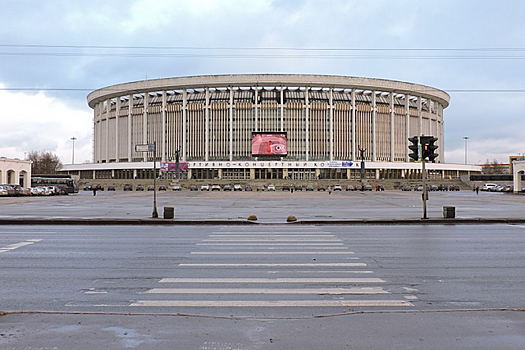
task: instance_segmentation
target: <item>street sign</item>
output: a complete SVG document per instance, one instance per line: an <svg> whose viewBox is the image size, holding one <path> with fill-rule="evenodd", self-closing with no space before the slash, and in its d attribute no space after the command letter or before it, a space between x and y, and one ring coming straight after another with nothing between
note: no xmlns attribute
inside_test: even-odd
<svg viewBox="0 0 525 350"><path fill-rule="evenodd" d="M154 152L155 150L155 144L137 144L139 145L135 145L135 151L138 152Z"/></svg>

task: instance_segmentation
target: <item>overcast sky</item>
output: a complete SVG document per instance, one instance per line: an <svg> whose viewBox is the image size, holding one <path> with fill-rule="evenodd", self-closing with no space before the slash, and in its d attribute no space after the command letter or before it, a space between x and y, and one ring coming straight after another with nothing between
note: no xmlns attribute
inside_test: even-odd
<svg viewBox="0 0 525 350"><path fill-rule="evenodd" d="M525 2L521 0L488 1L484 0L376 0L372 1L314 0L197 0L189 1L167 0L144 1L136 0L105 0L81 1L59 0L0 0L0 131L0 156L23 158L28 151L53 151L66 165L72 162L72 137L76 137L75 146L75 163L91 162L92 158L93 114L86 102L86 96L92 90L114 84L146 79L205 74L266 73L328 74L391 79L427 85L447 91L451 96L451 104L445 111L445 155L447 163L465 163L465 136L469 137L468 144L468 163L473 164L495 159L508 163L508 156L525 152L525 76L523 67L525 62Z"/></svg>

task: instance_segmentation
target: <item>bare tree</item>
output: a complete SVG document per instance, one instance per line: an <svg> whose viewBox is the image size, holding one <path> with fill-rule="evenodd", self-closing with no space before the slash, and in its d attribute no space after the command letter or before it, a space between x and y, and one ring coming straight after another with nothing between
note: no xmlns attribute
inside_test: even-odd
<svg viewBox="0 0 525 350"><path fill-rule="evenodd" d="M482 173L485 174L508 174L509 172L507 168L501 163L500 163L495 159L491 162L487 159L486 163L482 167Z"/></svg>
<svg viewBox="0 0 525 350"><path fill-rule="evenodd" d="M33 174L56 174L62 167L62 163L59 157L51 152L47 151L37 152L39 151L32 151L27 154L26 160L32 161L31 170Z"/></svg>

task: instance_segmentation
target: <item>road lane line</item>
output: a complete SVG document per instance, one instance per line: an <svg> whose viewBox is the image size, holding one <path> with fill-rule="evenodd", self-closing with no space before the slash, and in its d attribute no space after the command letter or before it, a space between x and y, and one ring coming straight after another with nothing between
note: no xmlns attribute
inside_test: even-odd
<svg viewBox="0 0 525 350"><path fill-rule="evenodd" d="M363 287L361 288L327 288L305 289L282 289L260 288L156 288L148 290L146 293L151 294L319 294L324 295L363 294L375 295L376 294L391 294L380 287Z"/></svg>
<svg viewBox="0 0 525 350"><path fill-rule="evenodd" d="M248 239L218 239L205 239L201 241L206 242L341 242L340 239L325 238L327 239L312 239L306 238L302 239L282 238L272 238L262 239L258 238Z"/></svg>
<svg viewBox="0 0 525 350"><path fill-rule="evenodd" d="M379 278L164 278L159 281L159 283L384 283L385 281Z"/></svg>
<svg viewBox="0 0 525 350"><path fill-rule="evenodd" d="M263 263L259 264L255 263L226 263L222 264L194 263L182 263L177 266L182 267L365 267L368 265L365 263L302 263Z"/></svg>
<svg viewBox="0 0 525 350"><path fill-rule="evenodd" d="M324 238L330 238L337 237L334 235L283 235L269 234L265 234L263 235L210 235L207 237L214 238L264 238L268 237L283 238L315 238L319 237Z"/></svg>
<svg viewBox="0 0 525 350"><path fill-rule="evenodd" d="M4 253L10 251L26 246L34 244L34 243L42 241L41 239L38 240L32 239L23 242L12 244L4 247L0 247L0 253Z"/></svg>
<svg viewBox="0 0 525 350"><path fill-rule="evenodd" d="M343 246L345 243L197 243L196 246Z"/></svg>
<svg viewBox="0 0 525 350"><path fill-rule="evenodd" d="M333 252L328 252L324 251L318 252L304 252L300 251L292 252L288 251L284 252L269 252L263 251L265 252L225 252L219 251L215 252L211 252L205 251L207 252L190 252L190 254L195 255L351 255L355 252L339 252L341 251Z"/></svg>
<svg viewBox="0 0 525 350"><path fill-rule="evenodd" d="M291 300L275 301L199 301L171 300L161 301L163 300L157 300L153 301L138 301L130 304L131 307L229 307L227 308L236 307L409 307L414 305L406 300L322 300L318 301L304 300L295 301Z"/></svg>

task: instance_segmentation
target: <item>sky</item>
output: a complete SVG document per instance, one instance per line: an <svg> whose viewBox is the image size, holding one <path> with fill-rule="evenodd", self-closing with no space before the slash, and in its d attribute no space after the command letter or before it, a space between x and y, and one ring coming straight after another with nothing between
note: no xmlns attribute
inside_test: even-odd
<svg viewBox="0 0 525 350"><path fill-rule="evenodd" d="M213 74L285 73L342 75L397 80L426 85L447 91L451 97L450 105L445 111L445 159L447 163L479 164L494 160L507 163L509 155L525 154L525 42L525 0L488 1L484 0L377 0L371 1L355 0L154 0L94 0L88 1L52 0L0 0L0 135L0 156L23 159L31 151L52 151L66 164L91 162L93 143L93 112L86 103L86 95L93 90L115 84L147 79Z"/></svg>

